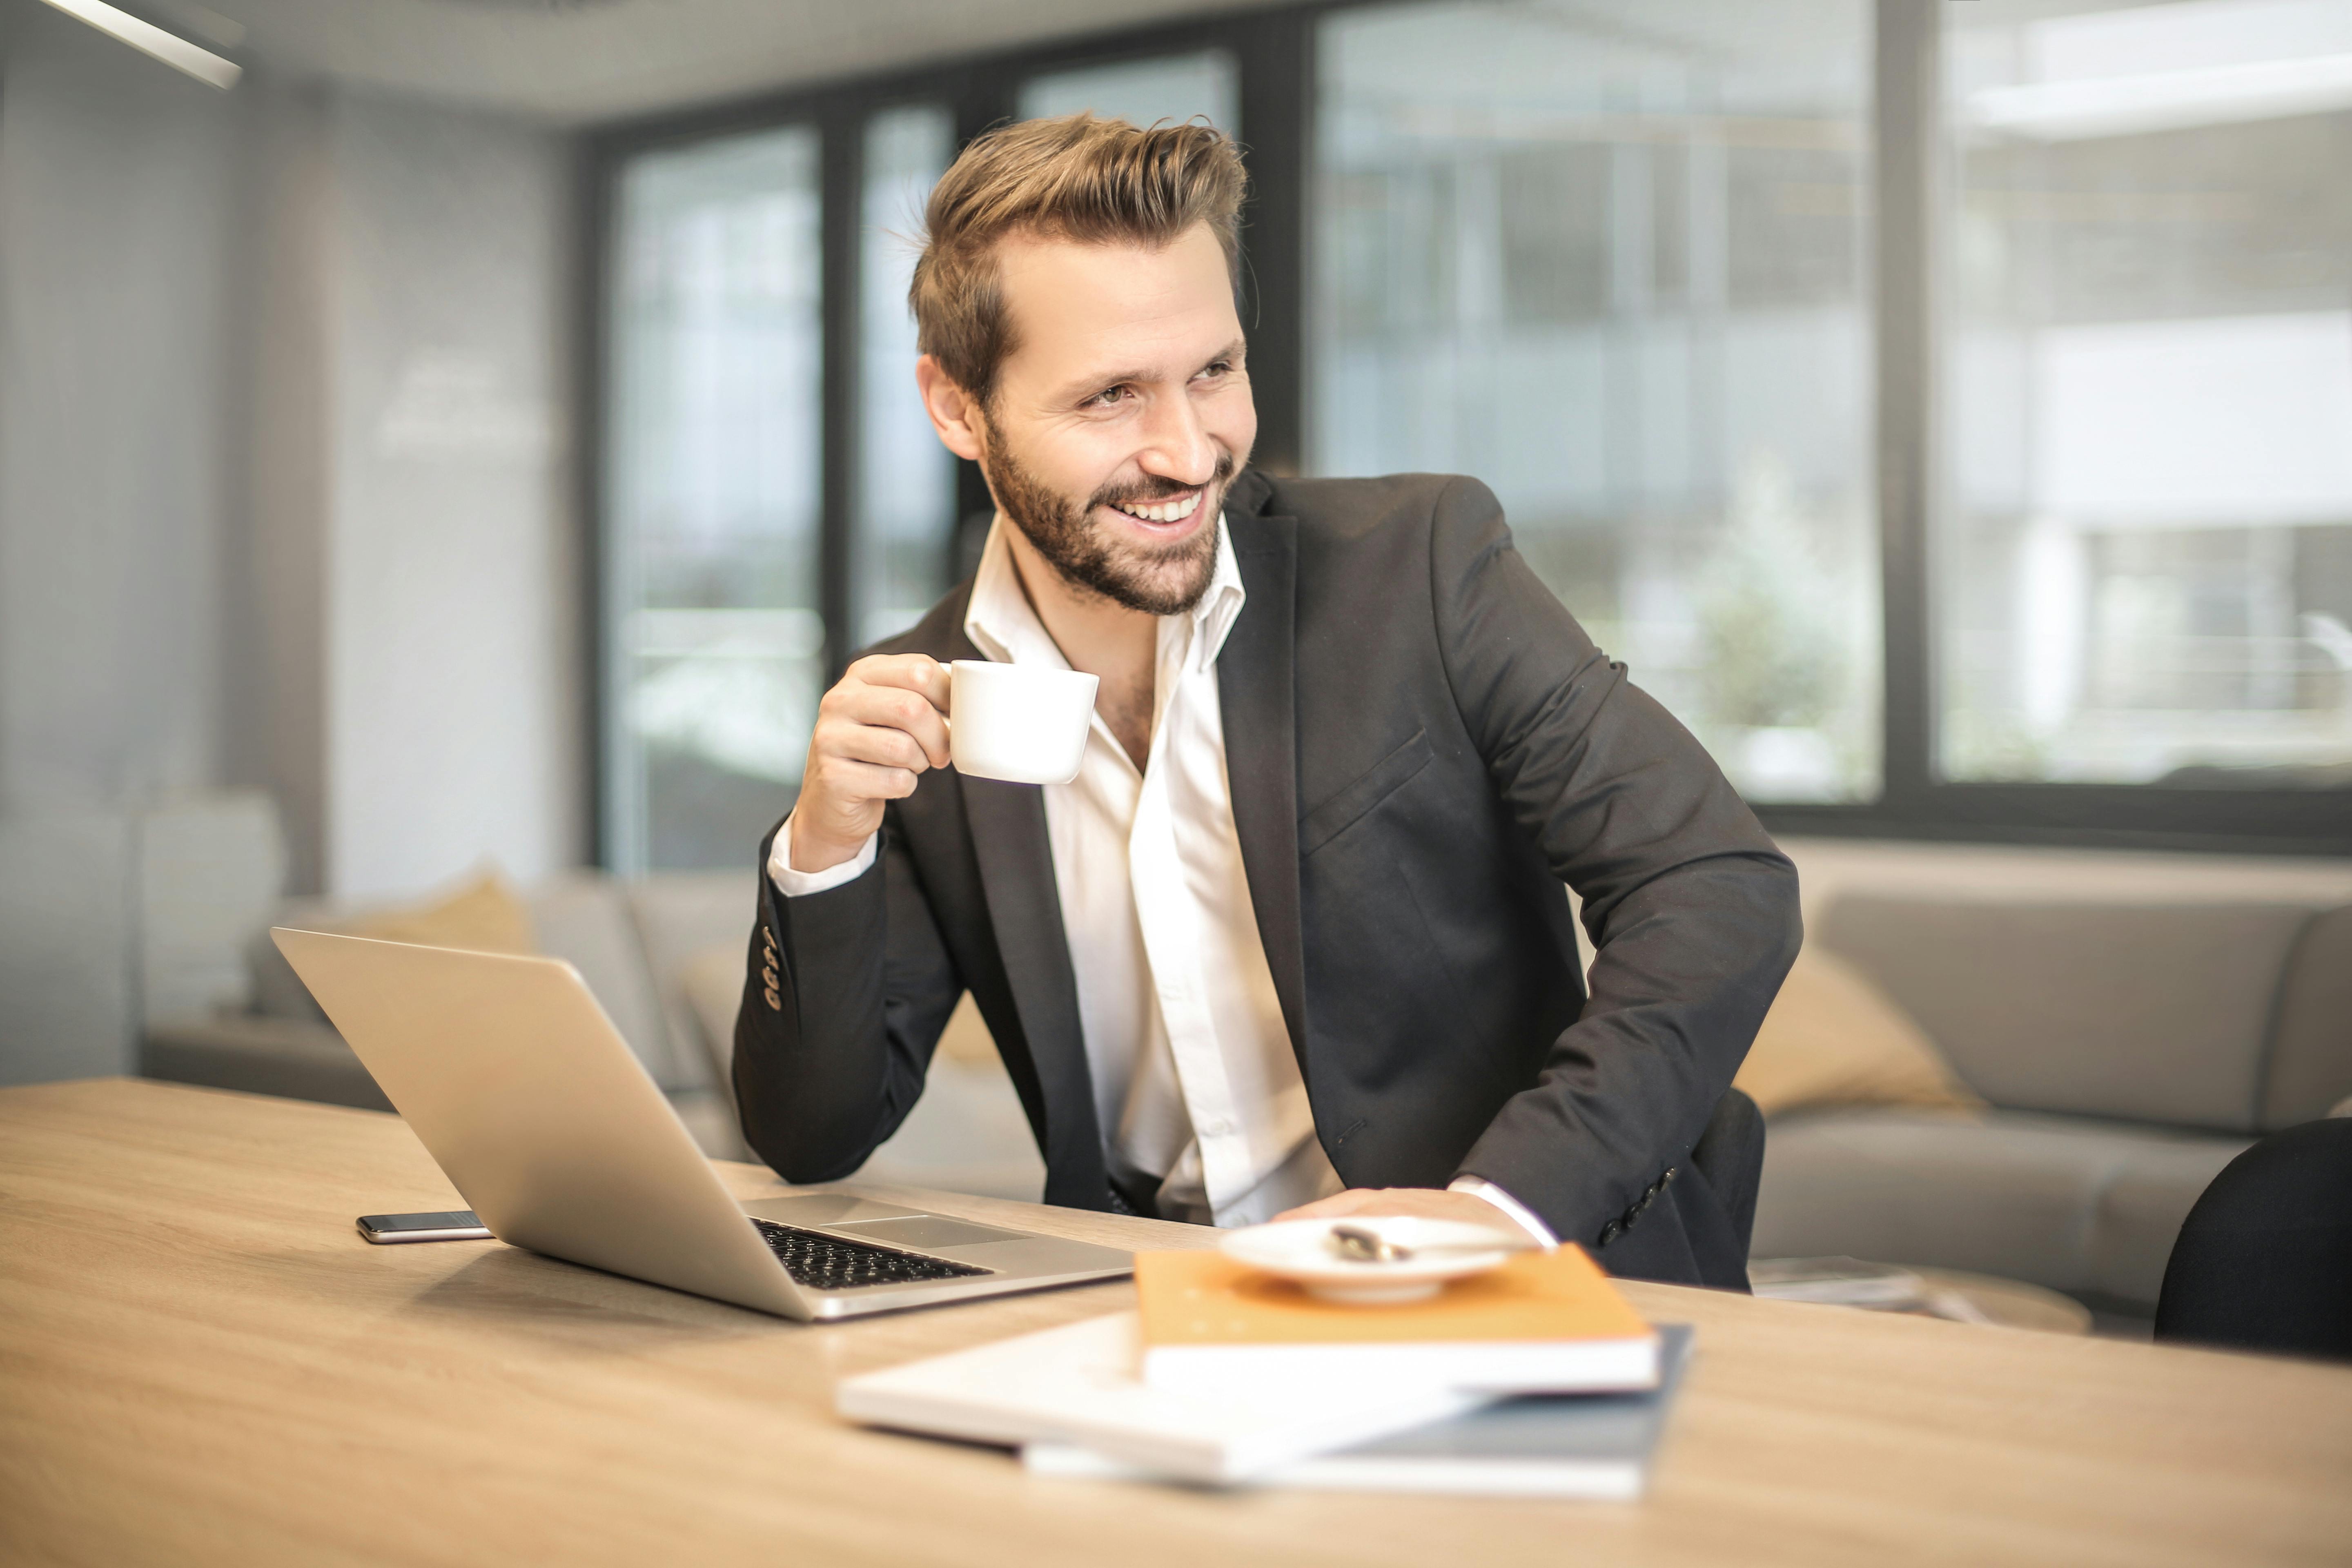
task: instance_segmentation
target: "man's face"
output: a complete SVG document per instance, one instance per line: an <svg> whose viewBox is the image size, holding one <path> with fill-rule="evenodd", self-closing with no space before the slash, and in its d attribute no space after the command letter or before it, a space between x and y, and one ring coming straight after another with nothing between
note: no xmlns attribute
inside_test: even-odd
<svg viewBox="0 0 2352 1568"><path fill-rule="evenodd" d="M1200 226L1160 250L1028 238L1007 239L1000 251L1003 293L1015 348L1002 363L994 395L982 423L981 460L1003 511L1066 580L1132 609L1162 616L1188 611L1204 593L1214 568L1217 519L1229 481L1249 457L1257 424L1244 363L1244 347L1223 251L1210 229Z"/></svg>

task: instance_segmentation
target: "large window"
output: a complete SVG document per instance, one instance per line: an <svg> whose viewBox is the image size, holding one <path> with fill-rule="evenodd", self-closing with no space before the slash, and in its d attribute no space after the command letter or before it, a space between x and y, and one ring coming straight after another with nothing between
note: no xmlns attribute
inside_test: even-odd
<svg viewBox="0 0 2352 1568"><path fill-rule="evenodd" d="M1278 473L1468 472L1495 488L1534 569L1638 680L1680 715L1776 829L2352 851L2352 0L1316 0L955 62L595 136L604 267L598 366L604 859L619 868L735 865L792 799L817 694L856 648L904 628L971 568L991 507L976 470L940 449L915 395L906 288L924 197L960 145L995 123L1084 109L1147 122L1202 116L1241 137L1251 171L1243 270L1262 465Z"/></svg>
<svg viewBox="0 0 2352 1568"><path fill-rule="evenodd" d="M916 332L907 298L930 189L954 155L953 121L941 106L887 109L869 119L864 132L860 232L859 486L857 499L856 646L869 645L909 627L951 584L957 568L951 539L956 510L954 459L936 437L915 384Z"/></svg>
<svg viewBox="0 0 2352 1568"><path fill-rule="evenodd" d="M1475 474L1497 490L1524 554L1599 640L1691 727L1752 799L1867 800L1878 784L1878 563L1866 410L1870 355L1866 254L1869 18L1860 0L1727 5L1594 0L1580 5L1453 4L1339 12L1322 27L1311 459L1321 472L1368 475L1410 469Z"/></svg>
<svg viewBox="0 0 2352 1568"><path fill-rule="evenodd" d="M1949 777L2200 784L2352 782L2352 5L2341 0L2214 0L2117 8L1982 0L1953 10L1944 109L1957 184L1948 230L1948 494L1939 552L1940 763Z"/></svg>
<svg viewBox="0 0 2352 1568"><path fill-rule="evenodd" d="M620 179L611 253L611 395L606 430L604 839L608 862L629 870L736 864L781 810L800 776L822 676L824 628L819 610L820 279L816 139L814 131L793 127L646 154L630 163Z"/></svg>

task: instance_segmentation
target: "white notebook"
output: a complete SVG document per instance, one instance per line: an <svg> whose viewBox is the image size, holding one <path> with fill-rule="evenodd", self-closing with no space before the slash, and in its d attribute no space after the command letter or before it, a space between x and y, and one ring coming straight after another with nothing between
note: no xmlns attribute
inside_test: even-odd
<svg viewBox="0 0 2352 1568"><path fill-rule="evenodd" d="M1641 1497L1669 1407L1690 1355L1693 1331L1687 1324L1660 1327L1660 1384L1643 1392L1505 1399L1471 1412L1291 1464L1256 1477L1254 1484L1312 1489L1629 1500ZM1034 1474L1080 1479L1151 1480L1169 1477L1074 1445L1037 1442L1024 1447L1024 1464Z"/></svg>
<svg viewBox="0 0 2352 1568"><path fill-rule="evenodd" d="M1490 1402L1490 1395L1416 1388L1401 1392L1377 1384L1321 1389L1307 1398L1294 1383L1205 1397L1149 1387L1139 1380L1137 1315L1127 1311L848 1378L836 1391L839 1414L860 1423L1008 1446L1042 1443L1070 1445L1160 1476L1198 1482L1234 1483L1321 1453L1451 1417Z"/></svg>

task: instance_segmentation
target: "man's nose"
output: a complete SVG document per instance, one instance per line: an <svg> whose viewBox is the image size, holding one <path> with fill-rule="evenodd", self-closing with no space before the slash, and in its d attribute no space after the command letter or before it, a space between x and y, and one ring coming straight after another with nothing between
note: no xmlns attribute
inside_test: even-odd
<svg viewBox="0 0 2352 1568"><path fill-rule="evenodd" d="M1143 434L1147 443L1136 460L1146 473L1188 486L1204 485L1214 477L1219 460L1216 448L1190 397L1181 395L1153 399Z"/></svg>

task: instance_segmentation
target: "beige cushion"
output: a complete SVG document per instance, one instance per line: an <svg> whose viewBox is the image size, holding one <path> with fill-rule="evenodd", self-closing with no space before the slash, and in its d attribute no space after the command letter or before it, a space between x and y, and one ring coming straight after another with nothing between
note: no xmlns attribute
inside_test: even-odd
<svg viewBox="0 0 2352 1568"><path fill-rule="evenodd" d="M495 868L488 868L453 891L421 903L375 910L341 921L328 929L345 935L415 944L488 952L527 953L537 952L529 909L518 892Z"/></svg>
<svg viewBox="0 0 2352 1568"><path fill-rule="evenodd" d="M271 924L394 942L486 951L531 953L540 951L530 913L509 883L492 867L451 891L419 902L352 909L323 898L296 899L283 904ZM255 1011L262 1016L325 1025L326 1016L264 929L250 940L246 952L254 981Z"/></svg>
<svg viewBox="0 0 2352 1568"><path fill-rule="evenodd" d="M1883 991L1857 969L1831 952L1808 947L1801 952L1734 1082L1769 1116L1803 1105L1881 1105L1975 1111L1984 1104L1959 1081L1933 1042Z"/></svg>

